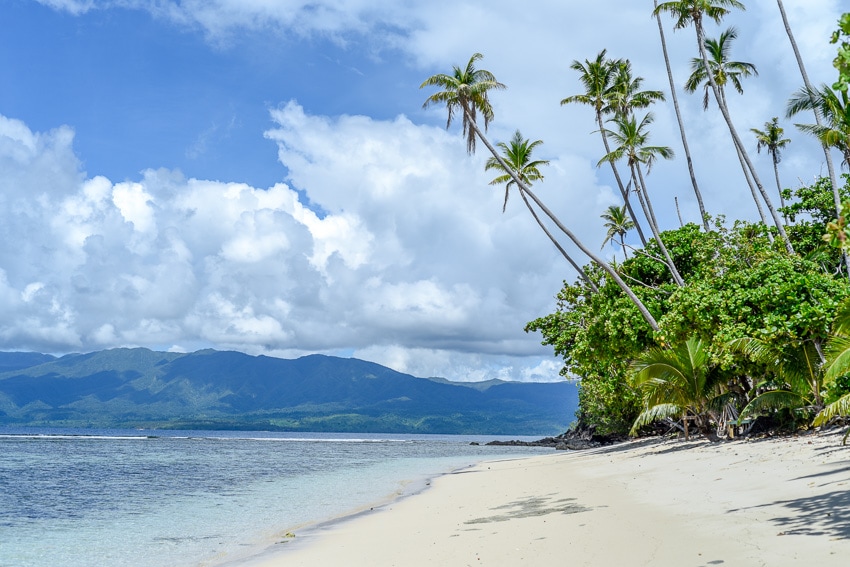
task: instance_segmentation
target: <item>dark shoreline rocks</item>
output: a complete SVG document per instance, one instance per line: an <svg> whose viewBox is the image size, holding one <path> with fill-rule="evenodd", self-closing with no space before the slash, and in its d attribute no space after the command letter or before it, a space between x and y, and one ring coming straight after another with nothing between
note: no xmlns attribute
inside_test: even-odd
<svg viewBox="0 0 850 567"><path fill-rule="evenodd" d="M538 447L548 447L557 450L583 450L613 444L625 440L625 436L615 435L595 435L593 428L582 428L580 429L572 429L555 437L547 437L534 441L521 441L517 440L503 441L490 441L484 445L491 446L515 446Z"/></svg>

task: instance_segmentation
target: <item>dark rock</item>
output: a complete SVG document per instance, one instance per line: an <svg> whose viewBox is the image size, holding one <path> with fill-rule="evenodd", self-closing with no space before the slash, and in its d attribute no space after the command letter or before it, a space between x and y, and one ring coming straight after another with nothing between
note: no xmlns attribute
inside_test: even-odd
<svg viewBox="0 0 850 567"><path fill-rule="evenodd" d="M492 441L484 444L488 446L514 446L537 447L555 447L558 442L556 438L548 437L543 439L535 441L521 441L517 440L501 441Z"/></svg>
<svg viewBox="0 0 850 567"><path fill-rule="evenodd" d="M594 434L594 427L576 427L556 437L548 437L535 441L521 441L517 440L507 441L492 441L485 444L489 446L517 446L540 447L549 447L558 450L581 450L618 443L627 439L624 435L600 435Z"/></svg>
<svg viewBox="0 0 850 567"><path fill-rule="evenodd" d="M570 439L559 443L555 446L555 450L583 450L598 447L602 445L602 443L595 441L580 440L574 439Z"/></svg>

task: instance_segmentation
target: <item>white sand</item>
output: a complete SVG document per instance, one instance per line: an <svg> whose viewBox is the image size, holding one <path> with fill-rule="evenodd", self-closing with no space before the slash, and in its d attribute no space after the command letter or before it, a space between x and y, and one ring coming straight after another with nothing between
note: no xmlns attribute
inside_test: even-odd
<svg viewBox="0 0 850 567"><path fill-rule="evenodd" d="M841 447L841 434L834 434L716 443L701 441L640 441L584 452L556 452L545 456L485 463L467 471L439 477L427 491L301 537L298 533L292 543L277 545L273 554L251 564L261 567L507 566L710 566L850 566L850 447Z"/></svg>

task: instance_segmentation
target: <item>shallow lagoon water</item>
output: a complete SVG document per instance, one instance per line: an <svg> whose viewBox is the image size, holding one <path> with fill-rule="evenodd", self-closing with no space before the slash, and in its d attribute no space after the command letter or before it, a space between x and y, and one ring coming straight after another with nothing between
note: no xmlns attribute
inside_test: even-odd
<svg viewBox="0 0 850 567"><path fill-rule="evenodd" d="M551 452L535 448L470 446L471 441L487 442L497 437L282 433L256 432L77 430L0 428L0 567L87 567L94 565L149 567L211 566L244 558L286 539L286 532L384 501L420 485L425 479L484 460Z"/></svg>

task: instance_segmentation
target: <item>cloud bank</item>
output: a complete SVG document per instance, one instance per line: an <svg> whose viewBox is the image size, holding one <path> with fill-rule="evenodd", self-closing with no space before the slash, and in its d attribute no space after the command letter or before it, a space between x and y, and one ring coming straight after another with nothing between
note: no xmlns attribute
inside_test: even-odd
<svg viewBox="0 0 850 567"><path fill-rule="evenodd" d="M383 122L361 116L311 117L294 101L270 112L275 126L266 133L300 193L284 183L268 188L184 178L177 171L146 170L140 180L115 183L102 176L86 177L73 154L73 131L66 127L38 134L16 119L0 118L0 175L4 197L0 205L6 246L0 254L0 294L1 300L0 347L58 352L136 345L187 350L207 346L290 356L311 352L350 353L412 372L460 379L513 378L555 378L557 366L539 361L545 351L520 329L526 320L546 312L551 298L527 291L544 286L554 292L567 272L518 206L501 215L501 191L488 186L479 159L467 159L460 139L434 127L418 126L403 117ZM310 196L312 208L302 204L304 192Z"/></svg>

